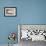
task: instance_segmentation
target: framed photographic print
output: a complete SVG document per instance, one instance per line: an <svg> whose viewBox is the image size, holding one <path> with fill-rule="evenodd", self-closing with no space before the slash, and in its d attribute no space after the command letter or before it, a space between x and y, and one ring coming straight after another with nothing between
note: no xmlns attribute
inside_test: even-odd
<svg viewBox="0 0 46 46"><path fill-rule="evenodd" d="M4 10L4 16L9 16L7 17L11 16L10 17L14 16L12 17L16 16L16 7L5 7Z"/></svg>

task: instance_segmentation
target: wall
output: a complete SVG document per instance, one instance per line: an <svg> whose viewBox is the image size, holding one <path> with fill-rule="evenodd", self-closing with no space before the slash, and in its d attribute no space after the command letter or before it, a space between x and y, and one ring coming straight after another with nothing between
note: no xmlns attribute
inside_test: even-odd
<svg viewBox="0 0 46 46"><path fill-rule="evenodd" d="M0 0L0 44L7 44L8 42L7 35L8 37L9 32L16 32L17 33L18 32L17 28L17 24L46 24L46 0ZM7 7L9 6L12 6L17 7L17 16L15 17L4 17L3 9L4 11L4 9L2 8ZM16 41L17 43L17 40Z"/></svg>
<svg viewBox="0 0 46 46"><path fill-rule="evenodd" d="M26 1L23 0L23 2L21 10L22 10L21 13L21 24L46 24L46 0L24 0Z"/></svg>
<svg viewBox="0 0 46 46"><path fill-rule="evenodd" d="M5 1L1 0L0 1L0 44L7 44L9 42L8 39L8 34L11 32L16 32L16 34L18 34L17 31L18 32L17 28L17 24L21 23L20 22L20 12L19 14L20 10L19 1L13 0L3 0ZM12 6L17 8L17 16L15 17L5 17L4 14L3 9L4 11L4 7L8 7L11 6L12 8ZM17 41L18 43L17 38L15 42L17 43Z"/></svg>

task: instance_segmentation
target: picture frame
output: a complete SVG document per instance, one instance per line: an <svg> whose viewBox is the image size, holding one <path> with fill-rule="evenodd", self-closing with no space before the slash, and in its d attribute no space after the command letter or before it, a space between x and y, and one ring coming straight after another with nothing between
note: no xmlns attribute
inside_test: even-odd
<svg viewBox="0 0 46 46"><path fill-rule="evenodd" d="M32 41L46 41L46 24L18 24L18 42L21 42L22 40L32 40ZM22 36L22 30L27 31L28 30L28 35L26 34ZM23 36L29 36L27 38L24 38ZM36 31L35 33L34 31ZM25 33L23 32L23 34ZM33 32L33 33L32 33ZM35 35L35 36L34 36ZM39 36L38 36L39 35ZM32 36L33 36L33 37ZM31 38L32 37L32 38Z"/></svg>
<svg viewBox="0 0 46 46"><path fill-rule="evenodd" d="M17 8L15 7L4 7L4 16L9 17L15 17L17 14Z"/></svg>

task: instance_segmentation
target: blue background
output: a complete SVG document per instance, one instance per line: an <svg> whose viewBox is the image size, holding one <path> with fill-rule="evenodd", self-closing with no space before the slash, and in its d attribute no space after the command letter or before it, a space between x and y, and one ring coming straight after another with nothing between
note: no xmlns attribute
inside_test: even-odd
<svg viewBox="0 0 46 46"><path fill-rule="evenodd" d="M16 32L17 35L18 33L17 34L18 30L17 25L20 24L46 24L46 0L0 0L0 44L7 44L8 43L8 39L7 38L9 33L12 32ZM4 7L11 7L9 6L14 7L18 8L17 9L17 16L15 17L4 17ZM17 42L18 37L16 40L16 44Z"/></svg>

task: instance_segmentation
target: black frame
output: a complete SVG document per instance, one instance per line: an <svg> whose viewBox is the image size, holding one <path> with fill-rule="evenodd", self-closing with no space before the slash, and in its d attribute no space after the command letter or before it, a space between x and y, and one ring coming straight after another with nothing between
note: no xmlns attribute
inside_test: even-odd
<svg viewBox="0 0 46 46"><path fill-rule="evenodd" d="M16 17L17 15L17 8L15 7L4 7L4 16L7 17ZM16 15L14 16L6 16L5 13L5 9L7 8L15 8L16 10Z"/></svg>

